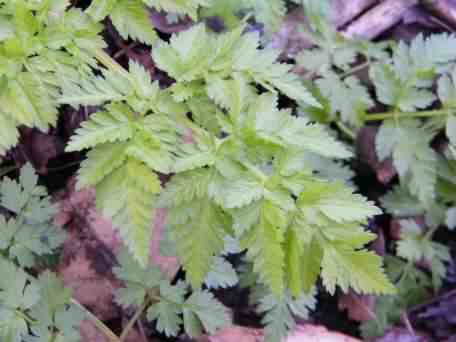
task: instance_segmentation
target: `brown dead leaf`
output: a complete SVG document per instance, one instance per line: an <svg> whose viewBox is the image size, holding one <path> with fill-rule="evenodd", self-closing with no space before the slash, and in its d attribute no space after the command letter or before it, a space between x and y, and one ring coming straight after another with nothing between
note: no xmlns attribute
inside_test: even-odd
<svg viewBox="0 0 456 342"><path fill-rule="evenodd" d="M234 341L239 342L259 342L263 341L263 335L262 330L243 327L237 326L228 327L223 329L219 331L216 335L206 338L206 341L213 342L230 342ZM203 339L201 342L205 342Z"/></svg>
<svg viewBox="0 0 456 342"><path fill-rule="evenodd" d="M120 311L114 303L114 291L121 285L112 276L110 270L103 274L98 273L93 264L95 255L87 255L87 249L82 245L80 245L79 251L72 250L69 259L65 258L60 264L57 270L63 281L65 286L72 289L74 298L83 305L87 307L91 312L101 320L105 321L119 317ZM69 242L78 244L75 240L70 237Z"/></svg>
<svg viewBox="0 0 456 342"><path fill-rule="evenodd" d="M295 330L286 340L286 342L350 342L362 342L355 338L345 335L341 333L329 331L325 327L321 326L307 324L299 326Z"/></svg>
<svg viewBox="0 0 456 342"><path fill-rule="evenodd" d="M383 184L387 184L396 176L397 172L393 165L392 159L389 158L381 162L378 159L375 146L375 140L378 128L374 126L365 126L359 130L356 142L356 147L359 158L374 170L376 174L378 181Z"/></svg>
<svg viewBox="0 0 456 342"><path fill-rule="evenodd" d="M306 20L303 8L299 7L288 14L285 18L280 28L273 36L269 45L270 47L281 51L284 58L291 58L296 57L297 54L303 50L309 48L313 45L300 30L300 25L306 24Z"/></svg>
<svg viewBox="0 0 456 342"><path fill-rule="evenodd" d="M190 18L187 17L178 21L179 22L171 23L167 20L167 14L163 12L159 12L151 9L150 14L150 18L153 25L156 29L162 32L170 34L179 32L187 29L194 24L193 23Z"/></svg>
<svg viewBox="0 0 456 342"><path fill-rule="evenodd" d="M348 23L354 19L367 9L374 5L379 0L352 0L348 1L344 0L334 0L332 3L331 20L334 25L339 28L343 26Z"/></svg>
<svg viewBox="0 0 456 342"><path fill-rule="evenodd" d="M102 334L90 320L86 320L82 322L80 327L81 341L86 342L108 342L107 338Z"/></svg>
<svg viewBox="0 0 456 342"><path fill-rule="evenodd" d="M359 340L337 332L328 331L325 327L308 324L304 324L297 327L284 342L362 342ZM234 326L223 329L215 335L199 339L199 342L264 342L264 337L262 329L257 329L235 326Z"/></svg>
<svg viewBox="0 0 456 342"><path fill-rule="evenodd" d="M370 295L360 295L352 291L339 297L338 306L340 310L347 310L348 315L350 319L360 322L365 322L372 319L376 316L373 311L375 303L375 297Z"/></svg>
<svg viewBox="0 0 456 342"><path fill-rule="evenodd" d="M384 336L370 340L370 342L432 342L429 338L424 335L417 332L411 332L404 328L393 328L386 332Z"/></svg>
<svg viewBox="0 0 456 342"><path fill-rule="evenodd" d="M90 320L86 320L82 322L80 327L81 341L84 342L111 342ZM143 339L141 335L135 327L129 333L123 342L148 342Z"/></svg>
<svg viewBox="0 0 456 342"><path fill-rule="evenodd" d="M64 149L64 145L60 138L55 135L44 133L38 130L25 127L21 129L21 142L12 152L13 157L17 164L22 165L27 162L31 162L39 174L47 174L49 160L53 159L63 153Z"/></svg>

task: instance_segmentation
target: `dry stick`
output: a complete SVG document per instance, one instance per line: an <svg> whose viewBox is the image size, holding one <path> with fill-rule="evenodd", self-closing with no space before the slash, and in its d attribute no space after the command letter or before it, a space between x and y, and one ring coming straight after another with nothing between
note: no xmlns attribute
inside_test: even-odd
<svg viewBox="0 0 456 342"><path fill-rule="evenodd" d="M141 337L143 341L144 342L148 342L143 324L140 319L138 322L138 327L140 331Z"/></svg>
<svg viewBox="0 0 456 342"><path fill-rule="evenodd" d="M415 330L414 330L412 325L409 319L408 315L406 311L403 311L401 314L401 318L407 329L410 335L415 336L416 336Z"/></svg>
<svg viewBox="0 0 456 342"><path fill-rule="evenodd" d="M385 31L397 24L402 18L404 12L414 5L418 4L419 0L386 0L367 12L340 33L347 38L361 38L370 40L376 38Z"/></svg>
<svg viewBox="0 0 456 342"><path fill-rule="evenodd" d="M118 336L113 333L109 327L108 327L99 319L91 312L75 299L73 297L70 302L82 310L101 332L107 337L110 342L121 342L121 341Z"/></svg>
<svg viewBox="0 0 456 342"><path fill-rule="evenodd" d="M422 0L423 5L435 16L452 26L453 29L456 29L456 3L452 0Z"/></svg>
<svg viewBox="0 0 456 342"><path fill-rule="evenodd" d="M378 2L378 0L352 0L348 1L344 0L334 0L332 7L332 21L334 25L338 28L340 28L347 24L358 16L363 12Z"/></svg>
<svg viewBox="0 0 456 342"><path fill-rule="evenodd" d="M130 320L120 336L120 341L123 342L127 337L129 333L133 328L136 323L139 319L142 314L145 310L149 303L149 300L145 300L142 305L138 308L133 316Z"/></svg>

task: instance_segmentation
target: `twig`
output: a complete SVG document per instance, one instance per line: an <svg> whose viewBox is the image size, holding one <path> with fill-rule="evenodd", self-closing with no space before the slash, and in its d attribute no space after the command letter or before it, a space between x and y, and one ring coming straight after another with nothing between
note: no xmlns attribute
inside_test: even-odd
<svg viewBox="0 0 456 342"><path fill-rule="evenodd" d="M370 63L370 61L366 61L366 62L360 64L356 66L351 69L340 75L340 78L345 78L355 73L365 69L369 67Z"/></svg>
<svg viewBox="0 0 456 342"><path fill-rule="evenodd" d="M124 342L131 330L139 319L142 314L146 308L149 302L148 300L145 300L143 304L137 309L135 313L130 320L123 331L122 332L120 336L120 342Z"/></svg>
<svg viewBox="0 0 456 342"><path fill-rule="evenodd" d="M138 325L140 332L143 342L148 342L146 334L144 328L143 324L139 319L138 324Z"/></svg>
<svg viewBox="0 0 456 342"><path fill-rule="evenodd" d="M75 299L71 298L71 303L83 310L88 317L105 336L106 337L107 337L110 342L121 342L121 341L118 336L113 333L109 327L108 327L91 312Z"/></svg>
<svg viewBox="0 0 456 342"><path fill-rule="evenodd" d="M344 0L335 0L332 4L333 8L332 9L332 21L337 28L339 28L347 24L358 16L367 9L373 6L379 0L352 0L348 1Z"/></svg>
<svg viewBox="0 0 456 342"><path fill-rule="evenodd" d="M408 312L404 311L401 314L401 318L407 329L411 336L416 336L416 334L412 326L407 313Z"/></svg>
<svg viewBox="0 0 456 342"><path fill-rule="evenodd" d="M377 37L385 31L397 24L401 20L404 13L407 10L418 3L418 0L386 0L370 10L346 28L342 33L346 38L357 38L372 39Z"/></svg>
<svg viewBox="0 0 456 342"><path fill-rule="evenodd" d="M454 30L456 27L456 4L451 0L421 0L422 4L434 15L445 22L449 24Z"/></svg>

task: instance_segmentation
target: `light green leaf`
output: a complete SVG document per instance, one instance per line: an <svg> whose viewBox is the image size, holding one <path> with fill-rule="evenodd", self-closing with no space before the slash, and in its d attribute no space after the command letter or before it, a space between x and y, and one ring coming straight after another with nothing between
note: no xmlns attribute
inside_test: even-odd
<svg viewBox="0 0 456 342"><path fill-rule="evenodd" d="M152 26L148 11L142 0L118 0L115 5L110 14L111 19L113 24L119 32L123 39L131 38L150 45L154 43L158 36Z"/></svg>
<svg viewBox="0 0 456 342"><path fill-rule="evenodd" d="M97 112L91 115L90 119L82 123L81 128L77 129L66 148L67 152L78 151L107 143L113 143L117 141L124 142L133 137L132 113L128 106L114 103L108 106L108 111L103 111Z"/></svg>

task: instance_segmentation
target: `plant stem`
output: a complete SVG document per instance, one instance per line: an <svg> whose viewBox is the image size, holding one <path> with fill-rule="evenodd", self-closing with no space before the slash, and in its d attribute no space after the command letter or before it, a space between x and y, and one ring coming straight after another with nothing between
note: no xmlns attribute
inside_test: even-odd
<svg viewBox="0 0 456 342"><path fill-rule="evenodd" d="M116 61L104 51L100 49L99 49L95 51L95 55L96 59L108 69L116 72L128 79L130 80L131 78L129 73Z"/></svg>
<svg viewBox="0 0 456 342"><path fill-rule="evenodd" d="M341 121L337 120L338 121L335 121L336 126L349 138L352 140L354 140L356 139L356 135L354 131L352 130L347 126L343 123Z"/></svg>
<svg viewBox="0 0 456 342"><path fill-rule="evenodd" d="M443 109L441 110L435 110L415 112L401 112L399 113L395 112L377 113L373 114L369 114L365 117L365 121L377 121L389 119L393 119L395 117L403 118L424 117L428 117L448 115L451 113L448 109Z"/></svg>
<svg viewBox="0 0 456 342"><path fill-rule="evenodd" d="M92 313L76 300L76 299L72 298L71 303L78 307L85 312L88 317L103 334L107 337L110 342L121 342L121 341L118 336L113 333L107 326Z"/></svg>
<svg viewBox="0 0 456 342"><path fill-rule="evenodd" d="M366 61L366 62L360 64L356 66L342 74L340 76L341 79L345 78L351 75L368 67L369 67L370 63L370 61Z"/></svg>
<svg viewBox="0 0 456 342"><path fill-rule="evenodd" d="M2 177L13 171L18 169L18 167L16 166L9 166L1 168L0 169L0 177Z"/></svg>
<svg viewBox="0 0 456 342"><path fill-rule="evenodd" d="M146 299L143 303L137 310L130 320L125 328L122 332L120 336L120 341L123 342L127 337L129 333L144 311L148 305L150 300Z"/></svg>

